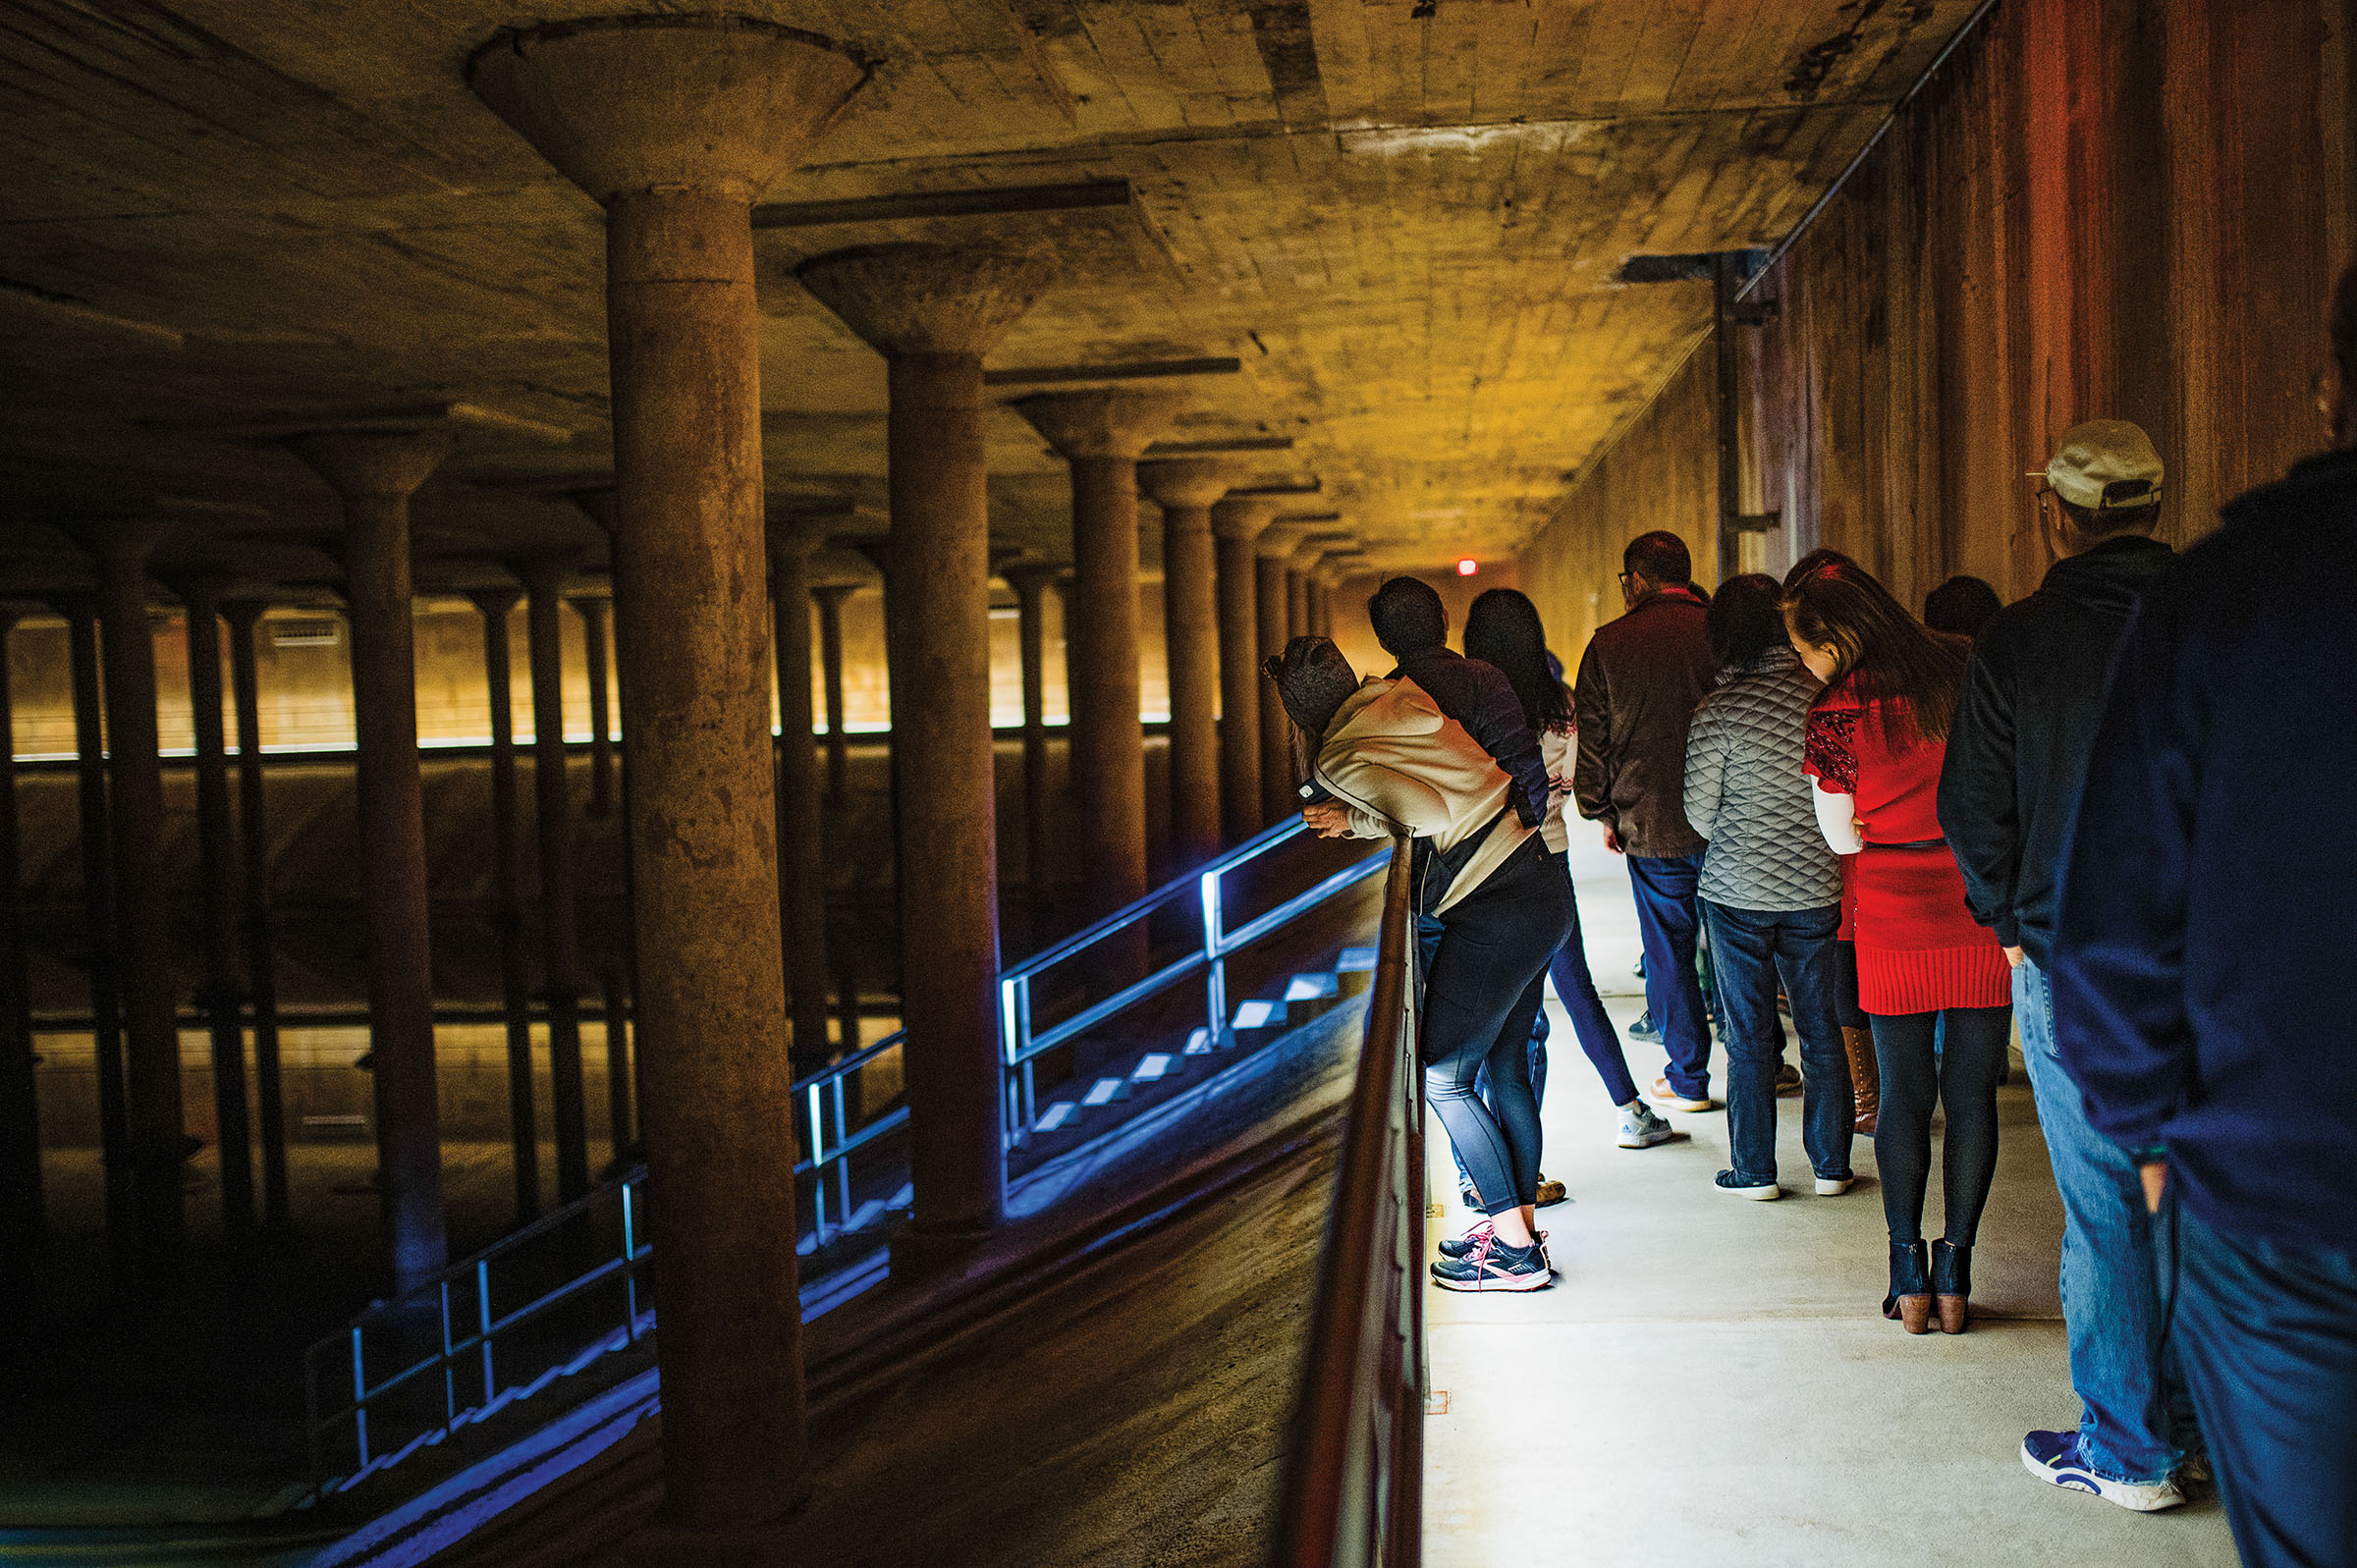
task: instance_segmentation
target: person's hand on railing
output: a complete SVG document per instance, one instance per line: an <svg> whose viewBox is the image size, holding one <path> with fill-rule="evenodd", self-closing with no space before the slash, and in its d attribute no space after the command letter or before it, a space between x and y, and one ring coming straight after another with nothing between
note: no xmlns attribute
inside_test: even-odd
<svg viewBox="0 0 2357 1568"><path fill-rule="evenodd" d="M1322 838L1336 838L1352 837L1348 815L1343 806L1331 802L1321 802L1304 807L1302 817L1305 825Z"/></svg>

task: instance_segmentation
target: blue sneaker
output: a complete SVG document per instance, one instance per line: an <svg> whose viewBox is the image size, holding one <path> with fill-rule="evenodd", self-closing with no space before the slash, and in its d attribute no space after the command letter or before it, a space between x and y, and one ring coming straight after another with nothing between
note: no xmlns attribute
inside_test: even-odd
<svg viewBox="0 0 2357 1568"><path fill-rule="evenodd" d="M1645 1043L1660 1043L1663 1037L1660 1029L1654 1022L1649 1009L1637 1020L1628 1026L1625 1032L1630 1039Z"/></svg>
<svg viewBox="0 0 2357 1568"><path fill-rule="evenodd" d="M2056 1487L2090 1492L2128 1510L2145 1513L2163 1511L2183 1505L2187 1499L2172 1479L2153 1484L2137 1484L2114 1481L2101 1476L2082 1462L2078 1432L2034 1431L2026 1434L2020 1450L2023 1467L2039 1479Z"/></svg>

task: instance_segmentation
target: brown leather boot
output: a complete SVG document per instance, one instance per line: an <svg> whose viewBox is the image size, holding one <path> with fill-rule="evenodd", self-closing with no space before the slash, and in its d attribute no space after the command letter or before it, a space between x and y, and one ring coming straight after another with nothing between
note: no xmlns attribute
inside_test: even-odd
<svg viewBox="0 0 2357 1568"><path fill-rule="evenodd" d="M1871 1030L1844 1028L1842 1034L1852 1079L1855 1110L1854 1129L1857 1133L1872 1136L1877 1129L1879 1108L1879 1076Z"/></svg>

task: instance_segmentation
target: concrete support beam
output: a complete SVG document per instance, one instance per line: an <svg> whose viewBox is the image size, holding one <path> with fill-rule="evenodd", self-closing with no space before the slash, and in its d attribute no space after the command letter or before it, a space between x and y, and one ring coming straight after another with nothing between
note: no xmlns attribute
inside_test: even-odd
<svg viewBox="0 0 2357 1568"><path fill-rule="evenodd" d="M1294 598L1290 560L1302 537L1317 524L1286 521L1271 523L1256 541L1258 656L1254 663L1257 680L1259 661L1280 655L1293 632ZM1296 810L1292 789L1289 721L1264 679L1259 686L1261 818L1264 826L1275 823Z"/></svg>
<svg viewBox="0 0 2357 1568"><path fill-rule="evenodd" d="M261 764L256 633L267 605L262 600L241 598L225 602L220 608L230 627L231 683L239 739L238 770L239 841L242 857L240 925L245 947L246 982L252 1028L257 1129L261 1155L261 1223L264 1234L283 1241L294 1232L289 1185L271 906L268 816Z"/></svg>
<svg viewBox="0 0 2357 1568"><path fill-rule="evenodd" d="M1224 837L1231 845L1250 837L1264 825L1261 785L1262 703L1257 544L1277 510L1275 500L1232 495L1212 506L1211 514L1217 562L1216 601L1220 631L1221 726L1221 809Z"/></svg>
<svg viewBox="0 0 2357 1568"><path fill-rule="evenodd" d="M919 1271L970 1244L1003 1219L1005 1199L1004 1113L998 1031L997 870L989 680L988 554L981 356L1047 288L1054 266L1043 256L902 243L834 252L804 262L796 273L803 285L888 361L890 554L888 622L896 779L904 1008L915 1222L896 1245L896 1265Z"/></svg>
<svg viewBox="0 0 2357 1568"><path fill-rule="evenodd" d="M1094 919L1143 897L1149 885L1139 659L1137 459L1154 436L1170 426L1181 405L1175 396L1098 392L1031 396L1013 405L1070 465L1073 514L1074 593L1066 634L1071 647L1070 752L1086 879L1083 914Z"/></svg>
<svg viewBox="0 0 2357 1568"><path fill-rule="evenodd" d="M824 524L773 516L768 531L773 656L781 720L776 775L781 916L785 939L785 978L790 999L794 1064L797 1074L815 1070L829 1060L829 947L826 922L824 826L812 698L811 556L828 538Z"/></svg>
<svg viewBox="0 0 2357 1568"><path fill-rule="evenodd" d="M230 792L224 722L220 614L231 579L219 572L200 572L175 577L169 584L185 607L190 694L193 721L205 979L201 1000L210 1038L225 1244L234 1255L251 1246L257 1223L246 1068L240 943L240 871Z"/></svg>
<svg viewBox="0 0 2357 1568"><path fill-rule="evenodd" d="M106 738L108 803L113 854L115 926L124 1019L127 1145L137 1276L148 1285L168 1284L180 1276L185 1253L184 1165L193 1147L186 1135L163 836L163 797L156 708L156 676L149 608L148 557L176 520L169 513L151 509L130 515L80 520L73 529L97 562Z"/></svg>
<svg viewBox="0 0 2357 1568"><path fill-rule="evenodd" d="M8 667L8 635L23 613L16 606L0 606L0 1248L20 1269L34 1266L45 1229L36 1077L27 992L12 697Z"/></svg>
<svg viewBox="0 0 2357 1568"><path fill-rule="evenodd" d="M1221 676L1220 623L1216 606L1218 576L1211 511L1233 482L1233 464L1211 458L1160 460L1140 466L1140 485L1164 512L1165 636L1170 696L1170 785L1175 872L1185 872L1217 857L1222 839L1221 764L1217 718Z"/></svg>
<svg viewBox="0 0 2357 1568"><path fill-rule="evenodd" d="M130 1203L132 1156L115 927L112 835L109 823L97 605L95 594L79 593L60 597L52 606L67 620L77 750L78 814L83 929L83 962L88 978L93 1019L93 1045L111 1272L118 1285L128 1281L136 1249Z"/></svg>
<svg viewBox="0 0 2357 1568"><path fill-rule="evenodd" d="M541 919L542 1000L548 1026L551 1100L559 1205L572 1203L589 1191L585 1086L580 1040L579 1002L585 983L579 950L571 784L565 733L562 620L567 587L576 560L570 551L517 561L510 568L526 589L527 656L534 727L533 757L536 841Z"/></svg>
<svg viewBox="0 0 2357 1568"><path fill-rule="evenodd" d="M1052 816L1044 698L1045 652L1044 616L1046 594L1066 568L1056 565L1030 564L1012 566L1002 573L1016 595L1023 707L1023 774L1028 935L1034 951L1049 942L1048 859L1047 846L1055 830Z"/></svg>
<svg viewBox="0 0 2357 1568"><path fill-rule="evenodd" d="M410 499L450 451L455 436L448 423L430 422L409 429L327 429L291 438L288 444L341 498L346 528L339 547L346 573L356 733L363 902L367 938L374 1091L383 1225L397 1295L408 1296L449 1262L440 1188L440 1146L422 784L416 731Z"/></svg>
<svg viewBox="0 0 2357 1568"><path fill-rule="evenodd" d="M818 611L821 676L826 722L826 797L839 804L846 796L848 785L848 735L845 729L845 701L842 611L845 601L856 590L853 584L823 584L813 589Z"/></svg>
<svg viewBox="0 0 2357 1568"><path fill-rule="evenodd" d="M591 740L590 792L583 814L592 821L602 821L613 815L615 796L615 757L613 741L613 708L610 685L610 597L604 591L577 592L569 600L582 623Z"/></svg>
<svg viewBox="0 0 2357 1568"><path fill-rule="evenodd" d="M468 81L483 100L607 211L607 290L616 478L612 530L639 971L640 1091L652 1185L651 1241L666 1261L663 1333L665 1518L691 1531L727 1530L771 1520L793 1506L803 1487L805 1445L789 1087L768 712L757 337L750 209L866 80L862 63L810 33L742 18L685 15L579 22L501 34L471 58Z"/></svg>
<svg viewBox="0 0 2357 1568"><path fill-rule="evenodd" d="M515 1208L519 1225L537 1217L541 1209L534 1063L530 1027L530 981L524 946L518 816L518 782L513 713L511 625L513 613L524 596L519 588L497 587L473 591L467 595L482 617L489 730L493 846L493 891L500 948Z"/></svg>

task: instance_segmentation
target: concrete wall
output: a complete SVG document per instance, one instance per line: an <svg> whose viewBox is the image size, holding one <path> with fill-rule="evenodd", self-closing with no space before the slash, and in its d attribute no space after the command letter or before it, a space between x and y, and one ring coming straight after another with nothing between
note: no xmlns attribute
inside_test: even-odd
<svg viewBox="0 0 2357 1568"><path fill-rule="evenodd" d="M1780 511L1784 525L1751 544L1745 564L1776 571L1820 543L1851 552L1912 604L1953 571L1987 576L2009 599L2032 589L2048 565L2027 471L2042 466L2058 433L2086 417L2131 417L2150 430L2170 469L2165 534L2180 542L2214 527L2217 506L2326 443L2316 391L2328 357L2321 324L2336 268L2351 256L2350 11L2347 0L2002 0L1908 107L1754 293L1778 313L1742 335L1743 512ZM1523 557L1524 574L1550 622L1588 626L1615 612L1618 546L1645 527L1672 527L1697 546L1698 576L1715 580L1714 402L1708 340L1605 457L1587 468Z"/></svg>

